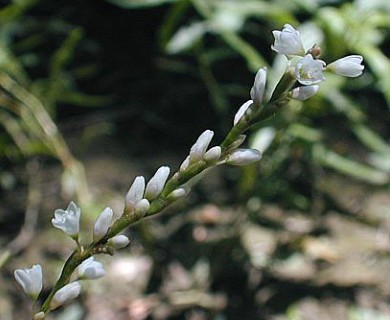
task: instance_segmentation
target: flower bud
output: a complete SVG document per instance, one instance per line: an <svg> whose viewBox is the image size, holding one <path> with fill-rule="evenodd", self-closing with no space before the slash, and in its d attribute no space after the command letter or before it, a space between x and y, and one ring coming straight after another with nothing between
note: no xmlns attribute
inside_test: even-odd
<svg viewBox="0 0 390 320"><path fill-rule="evenodd" d="M130 242L129 238L124 235L118 235L109 239L107 243L109 245L116 249L121 249L126 247Z"/></svg>
<svg viewBox="0 0 390 320"><path fill-rule="evenodd" d="M327 69L332 71L339 75L340 75L348 77L356 77L361 75L364 69L364 66L360 64L363 62L363 57L359 55L351 55L337 60L333 62L328 65Z"/></svg>
<svg viewBox="0 0 390 320"><path fill-rule="evenodd" d="M127 209L128 208L134 208L135 205L143 198L145 189L145 180L143 176L140 176L136 177L128 192L127 192L125 200Z"/></svg>
<svg viewBox="0 0 390 320"><path fill-rule="evenodd" d="M298 100L306 100L310 98L315 95L318 91L319 90L319 86L317 85L312 85L310 86L302 86L295 88L290 92L291 98Z"/></svg>
<svg viewBox="0 0 390 320"><path fill-rule="evenodd" d="M202 160L205 153L213 137L214 133L214 132L210 130L206 130L200 135L195 143L191 148L189 157L190 163L193 163Z"/></svg>
<svg viewBox="0 0 390 320"><path fill-rule="evenodd" d="M79 233L79 224L81 211L74 202L70 202L66 210L60 209L55 210L54 215L52 222L53 226L61 230L73 238L77 238Z"/></svg>
<svg viewBox="0 0 390 320"><path fill-rule="evenodd" d="M175 200L183 197L188 194L189 191L188 188L181 187L177 189L176 189L169 194L168 197L170 199L171 199Z"/></svg>
<svg viewBox="0 0 390 320"><path fill-rule="evenodd" d="M87 280L97 279L104 276L106 273L104 269L102 264L99 262L94 260L93 256L83 261L78 268L78 278L81 279L89 279Z"/></svg>
<svg viewBox="0 0 390 320"><path fill-rule="evenodd" d="M235 115L233 123L233 125L236 125L245 114L250 106L253 104L253 100L249 100L243 104L239 109Z"/></svg>
<svg viewBox="0 0 390 320"><path fill-rule="evenodd" d="M150 206L150 204L148 200L146 199L141 199L143 200L139 201L135 207L135 214L138 215L142 216L149 210Z"/></svg>
<svg viewBox="0 0 390 320"><path fill-rule="evenodd" d="M242 166L250 164L260 160L262 157L262 155L260 151L253 149L236 149L233 153L228 156L226 163L233 165Z"/></svg>
<svg viewBox="0 0 390 320"><path fill-rule="evenodd" d="M221 147L219 146L215 146L207 151L204 155L203 159L207 162L214 162L218 161L221 155Z"/></svg>
<svg viewBox="0 0 390 320"><path fill-rule="evenodd" d="M289 24L285 24L283 29L280 31L276 30L272 32L275 39L274 45L270 46L273 50L281 54L290 55L298 55L303 56L305 53L302 41L300 35L300 33L296 30Z"/></svg>
<svg viewBox="0 0 390 320"><path fill-rule="evenodd" d="M33 318L33 320L41 320L45 319L45 314L42 310L41 312L36 313Z"/></svg>
<svg viewBox="0 0 390 320"><path fill-rule="evenodd" d="M181 172L185 171L189 166L190 164L190 158L188 155L183 162L181 164L179 170Z"/></svg>
<svg viewBox="0 0 390 320"><path fill-rule="evenodd" d="M170 168L166 166L163 166L158 169L154 175L149 181L146 187L145 194L145 198L149 200L153 200L155 198L160 194L164 187L170 172Z"/></svg>
<svg viewBox="0 0 390 320"><path fill-rule="evenodd" d="M263 102L265 90L267 75L267 68L263 67L264 68L260 68L255 77L254 85L253 86L250 91L250 95L253 101L258 105L259 105Z"/></svg>
<svg viewBox="0 0 390 320"><path fill-rule="evenodd" d="M99 216L95 223L94 227L93 238L95 242L98 241L103 238L106 234L112 221L113 216L113 212L111 208L107 207L103 211Z"/></svg>
<svg viewBox="0 0 390 320"><path fill-rule="evenodd" d="M80 293L81 289L81 285L77 280L76 282L72 282L66 285L57 291L53 297L53 298L50 304L50 309L53 310L64 304L69 301L76 298Z"/></svg>
<svg viewBox="0 0 390 320"><path fill-rule="evenodd" d="M35 301L39 294L42 289L42 269L40 265L33 265L31 269L15 269L14 274L16 280L20 285L23 289L25 293L29 295Z"/></svg>

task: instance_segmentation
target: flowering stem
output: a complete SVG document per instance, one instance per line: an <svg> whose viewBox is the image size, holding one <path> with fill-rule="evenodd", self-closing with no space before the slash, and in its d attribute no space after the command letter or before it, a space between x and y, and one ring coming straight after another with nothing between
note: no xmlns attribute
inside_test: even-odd
<svg viewBox="0 0 390 320"><path fill-rule="evenodd" d="M76 249L68 259L65 263L59 279L57 281L50 293L43 304L41 309L45 314L49 311L51 302L56 292L64 286L70 282L70 278L72 274L77 267L79 265L86 259L92 255L92 251L91 248L81 253Z"/></svg>

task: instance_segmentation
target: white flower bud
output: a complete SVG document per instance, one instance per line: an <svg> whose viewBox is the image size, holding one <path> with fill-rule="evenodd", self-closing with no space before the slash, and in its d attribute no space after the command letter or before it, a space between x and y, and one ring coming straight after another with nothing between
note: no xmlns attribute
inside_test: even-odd
<svg viewBox="0 0 390 320"><path fill-rule="evenodd" d="M306 85L312 85L320 82L324 80L323 71L326 65L324 61L316 59L313 59L312 55L308 54L298 62L295 68L295 74L297 79L301 84Z"/></svg>
<svg viewBox="0 0 390 320"><path fill-rule="evenodd" d="M235 115L233 123L233 125L236 125L239 121L244 115L247 111L249 107L253 104L253 100L249 100L243 104L239 109Z"/></svg>
<svg viewBox="0 0 390 320"><path fill-rule="evenodd" d="M183 197L188 194L189 190L187 188L181 187L177 189L176 189L169 194L168 198L172 199L176 199L175 200Z"/></svg>
<svg viewBox="0 0 390 320"><path fill-rule="evenodd" d="M252 99L256 104L260 104L263 102L265 90L267 75L267 68L263 67L264 68L260 68L255 77L255 78L254 84L250 91L250 95Z"/></svg>
<svg viewBox="0 0 390 320"><path fill-rule="evenodd" d="M101 239L105 236L112 221L113 216L113 212L111 208L107 207L102 212L99 216L95 223L94 227L93 238L95 242L100 240Z"/></svg>
<svg viewBox="0 0 390 320"><path fill-rule="evenodd" d="M135 179L126 195L125 201L126 203L126 207L128 208L132 208L143 198L145 189L145 180L143 176L139 176L135 178Z"/></svg>
<svg viewBox="0 0 390 320"><path fill-rule="evenodd" d="M361 75L364 69L364 67L361 63L363 62L363 57L359 55L351 55L337 60L333 62L328 65L327 69L336 73L336 74L348 77L356 77Z"/></svg>
<svg viewBox="0 0 390 320"><path fill-rule="evenodd" d="M206 162L214 162L218 161L221 155L221 148L220 146L216 146L211 148L204 154L204 157L203 157Z"/></svg>
<svg viewBox="0 0 390 320"><path fill-rule="evenodd" d="M66 285L57 291L53 297L53 298L50 305L50 309L53 310L71 300L76 298L80 293L81 289L81 285L77 280L76 282L72 282Z"/></svg>
<svg viewBox="0 0 390 320"><path fill-rule="evenodd" d="M42 269L40 265L33 265L31 269L15 269L14 274L16 280L20 285L23 289L25 293L29 295L35 301L39 294L42 289Z"/></svg>
<svg viewBox="0 0 390 320"><path fill-rule="evenodd" d="M148 200L146 199L141 199L143 200L139 201L135 207L135 213L138 215L142 216L149 210L150 206L150 204Z"/></svg>
<svg viewBox="0 0 390 320"><path fill-rule="evenodd" d="M52 223L56 228L60 229L64 232L69 235L73 238L77 237L79 233L79 224L81 211L74 202L70 202L66 210L60 209L55 210L54 214L54 218L52 219Z"/></svg>
<svg viewBox="0 0 390 320"><path fill-rule="evenodd" d="M41 312L36 313L33 318L33 320L41 320L45 319L45 314L42 310Z"/></svg>
<svg viewBox="0 0 390 320"><path fill-rule="evenodd" d="M166 166L163 166L158 169L154 175L149 181L146 187L145 193L145 197L149 200L153 200L155 198L160 194L164 187L170 172L170 168Z"/></svg>
<svg viewBox="0 0 390 320"><path fill-rule="evenodd" d="M189 166L190 164L190 158L188 155L183 162L181 164L179 170L181 172L185 171Z"/></svg>
<svg viewBox="0 0 390 320"><path fill-rule="evenodd" d="M290 55L298 55L303 56L305 53L301 38L300 33L296 30L289 24L285 24L283 29L280 31L276 30L272 32L275 39L274 45L270 46L273 50L281 54Z"/></svg>
<svg viewBox="0 0 390 320"><path fill-rule="evenodd" d="M229 155L226 162L229 164L234 165L242 166L247 165L260 160L262 157L262 155L260 151L253 149L238 149L233 152L233 153Z"/></svg>
<svg viewBox="0 0 390 320"><path fill-rule="evenodd" d="M89 279L87 280L97 279L104 276L106 273L104 269L102 264L99 262L94 260L93 256L83 261L78 268L78 278L81 279Z"/></svg>
<svg viewBox="0 0 390 320"><path fill-rule="evenodd" d="M313 85L309 86L302 86L295 88L290 92L291 96L291 98L298 100L306 100L310 98L315 95L318 91L319 90L319 86L317 85Z"/></svg>
<svg viewBox="0 0 390 320"><path fill-rule="evenodd" d="M191 148L189 157L190 163L193 163L202 160L205 153L213 137L214 133L214 132L210 130L206 130L200 135L195 143Z"/></svg>
<svg viewBox="0 0 390 320"><path fill-rule="evenodd" d="M126 247L130 242L129 238L127 236L123 235L118 235L113 237L108 240L108 245L109 245L116 249L121 249Z"/></svg>

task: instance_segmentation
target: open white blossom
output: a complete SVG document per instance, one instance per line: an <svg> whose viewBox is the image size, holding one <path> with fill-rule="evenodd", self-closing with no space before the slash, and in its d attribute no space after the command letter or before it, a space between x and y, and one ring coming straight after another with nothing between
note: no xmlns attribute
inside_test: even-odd
<svg viewBox="0 0 390 320"><path fill-rule="evenodd" d="M363 57L359 55L350 55L337 60L331 63L327 66L327 70L333 71L336 74L348 77L356 77L361 75L364 69L364 66L362 65L363 59Z"/></svg>
<svg viewBox="0 0 390 320"><path fill-rule="evenodd" d="M311 85L316 84L324 80L323 71L326 64L323 60L314 59L311 54L308 54L298 62L295 68L295 74L297 79L301 84L306 85Z"/></svg>
<svg viewBox="0 0 390 320"><path fill-rule="evenodd" d="M102 264L99 262L94 260L93 256L83 261L78 268L78 278L81 279L87 279L91 280L93 279L97 279L104 276L106 273L104 269Z"/></svg>
<svg viewBox="0 0 390 320"><path fill-rule="evenodd" d="M296 30L289 24L285 24L283 29L280 31L276 30L272 32L275 39L275 43L270 47L275 51L281 54L290 55L298 55L303 56L305 53L301 38L300 33Z"/></svg>
<svg viewBox="0 0 390 320"><path fill-rule="evenodd" d="M74 238L77 238L79 231L79 225L81 210L74 202L70 202L66 210L60 209L55 210L54 214L54 218L52 219L52 223L56 228L60 229L67 234Z"/></svg>
<svg viewBox="0 0 390 320"><path fill-rule="evenodd" d="M111 208L107 207L102 212L99 216L95 223L94 227L93 236L94 241L97 241L103 238L106 234L111 224L113 216L113 212Z"/></svg>
<svg viewBox="0 0 390 320"><path fill-rule="evenodd" d="M38 265L34 265L29 269L15 269L14 274L16 280L27 294L34 300L36 299L42 289L42 269L39 263Z"/></svg>

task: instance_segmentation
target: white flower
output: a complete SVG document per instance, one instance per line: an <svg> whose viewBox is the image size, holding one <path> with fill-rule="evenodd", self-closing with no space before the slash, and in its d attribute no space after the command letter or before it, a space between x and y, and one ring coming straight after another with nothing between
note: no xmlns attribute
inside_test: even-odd
<svg viewBox="0 0 390 320"><path fill-rule="evenodd" d="M168 198L174 199L175 200L183 197L188 194L189 190L190 189L183 187L181 187L176 189L169 194Z"/></svg>
<svg viewBox="0 0 390 320"><path fill-rule="evenodd" d="M99 216L95 223L94 227L93 236L94 241L98 241L103 238L106 234L112 221L113 216L113 212L111 208L107 207L102 212Z"/></svg>
<svg viewBox="0 0 390 320"><path fill-rule="evenodd" d="M235 115L233 123L235 126L245 114L250 106L253 104L253 100L249 100L243 104L239 109Z"/></svg>
<svg viewBox="0 0 390 320"><path fill-rule="evenodd" d="M337 60L329 64L327 68L328 69L336 73L336 74L348 77L356 77L361 75L364 69L364 66L362 65L363 59L363 57L359 55L351 55Z"/></svg>
<svg viewBox="0 0 390 320"><path fill-rule="evenodd" d="M33 318L33 320L43 320L45 318L45 314L42 310L41 312L36 313Z"/></svg>
<svg viewBox="0 0 390 320"><path fill-rule="evenodd" d="M128 208L134 208L135 205L143 198L145 189L145 180L143 176L139 176L135 178L135 179L126 195L125 200L127 209Z"/></svg>
<svg viewBox="0 0 390 320"><path fill-rule="evenodd" d="M213 138L214 132L210 130L206 130L200 135L195 143L191 148L189 158L190 163L193 163L202 160L205 153L210 143L212 138Z"/></svg>
<svg viewBox="0 0 390 320"><path fill-rule="evenodd" d="M281 54L290 55L298 55L303 56L305 53L301 38L300 33L296 30L290 25L286 24L281 32L276 30L272 32L275 39L274 45L270 46L273 50Z"/></svg>
<svg viewBox="0 0 390 320"><path fill-rule="evenodd" d="M255 149L236 149L233 153L229 155L226 162L229 164L234 165L242 166L247 165L260 160L262 156L261 152Z"/></svg>
<svg viewBox="0 0 390 320"><path fill-rule="evenodd" d="M94 260L93 256L83 261L78 268L78 278L81 279L89 279L89 280L93 279L97 279L104 276L106 273L104 269L102 264L99 262Z"/></svg>
<svg viewBox="0 0 390 320"><path fill-rule="evenodd" d="M158 169L154 175L149 181L146 187L145 192L145 198L151 200L155 198L160 194L164 187L170 172L170 168L166 166L163 166Z"/></svg>
<svg viewBox="0 0 390 320"><path fill-rule="evenodd" d="M150 206L150 204L148 200L146 199L141 199L143 200L139 201L135 207L135 213L140 216L142 216L149 210Z"/></svg>
<svg viewBox="0 0 390 320"><path fill-rule="evenodd" d="M81 286L79 282L77 280L76 282L72 282L66 285L57 291L53 297L52 302L51 300L50 306L51 310L53 310L67 302L75 298L79 295L81 290Z"/></svg>
<svg viewBox="0 0 390 320"><path fill-rule="evenodd" d="M295 88L291 91L291 98L298 100L306 100L310 98L315 95L318 91L319 90L319 86L317 85L311 85L309 86L302 86Z"/></svg>
<svg viewBox="0 0 390 320"><path fill-rule="evenodd" d="M40 265L33 265L31 269L15 269L14 274L16 280L27 294L35 301L39 294L42 289L42 269Z"/></svg>
<svg viewBox="0 0 390 320"><path fill-rule="evenodd" d="M222 151L220 146L216 146L211 148L204 154L204 157L203 157L206 162L215 162L219 160Z"/></svg>
<svg viewBox="0 0 390 320"><path fill-rule="evenodd" d="M127 236L123 235L116 235L108 240L108 245L110 245L116 249L121 249L127 246L130 242L130 241Z"/></svg>
<svg viewBox="0 0 390 320"><path fill-rule="evenodd" d="M260 68L255 77L254 85L253 86L250 91L250 95L253 101L257 104L261 104L264 98L265 89L267 76L267 68L263 67L264 68Z"/></svg>
<svg viewBox="0 0 390 320"><path fill-rule="evenodd" d="M179 171L182 172L184 171L189 167L190 163L190 156L187 156L183 162L181 163Z"/></svg>
<svg viewBox="0 0 390 320"><path fill-rule="evenodd" d="M295 68L295 74L297 79L301 84L306 85L312 85L320 82L324 80L323 71L325 66L325 62L321 60L313 59L312 55L308 54L298 62Z"/></svg>
<svg viewBox="0 0 390 320"><path fill-rule="evenodd" d="M78 237L79 229L79 224L81 211L74 202L70 202L66 210L60 209L55 210L54 214L54 218L52 219L52 223L56 228L60 229L67 234L74 238Z"/></svg>

